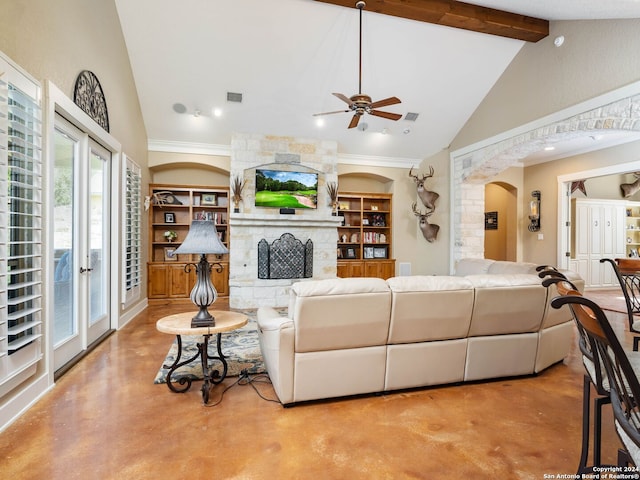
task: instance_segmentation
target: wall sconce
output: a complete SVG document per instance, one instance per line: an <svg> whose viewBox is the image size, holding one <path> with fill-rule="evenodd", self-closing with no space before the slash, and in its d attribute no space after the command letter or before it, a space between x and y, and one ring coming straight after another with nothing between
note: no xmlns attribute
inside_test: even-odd
<svg viewBox="0 0 640 480"><path fill-rule="evenodd" d="M532 232L536 232L540 230L541 224L540 214L541 202L541 193L538 189L531 192L532 199L529 203L529 217L530 223L527 229Z"/></svg>

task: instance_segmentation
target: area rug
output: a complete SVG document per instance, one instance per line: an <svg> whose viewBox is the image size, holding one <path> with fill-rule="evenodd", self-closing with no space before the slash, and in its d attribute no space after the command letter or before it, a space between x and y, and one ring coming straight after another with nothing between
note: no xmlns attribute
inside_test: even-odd
<svg viewBox="0 0 640 480"><path fill-rule="evenodd" d="M246 370L250 374L264 373L266 370L262 358L258 337L255 313L251 311L247 325L239 329L222 334L222 351L228 364L227 376L238 376L242 370ZM172 375L172 381L185 377L195 380L202 380L203 376L200 361L197 359L189 364L178 368ZM154 383L166 383L166 377L169 369L163 367L172 365L177 355L177 340L174 341L155 378ZM182 335L182 353L181 362L195 355L197 351L197 343L202 341L202 336ZM215 336L211 337L208 347L209 354L217 356ZM221 369L221 364L217 362L212 364L213 368Z"/></svg>

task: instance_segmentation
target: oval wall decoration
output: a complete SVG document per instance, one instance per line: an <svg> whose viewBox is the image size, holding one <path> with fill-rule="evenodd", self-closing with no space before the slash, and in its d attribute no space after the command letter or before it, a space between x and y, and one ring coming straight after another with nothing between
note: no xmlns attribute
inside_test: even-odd
<svg viewBox="0 0 640 480"><path fill-rule="evenodd" d="M84 69L78 76L75 85L73 102L85 112L103 128L109 133L109 122L106 101L99 80L93 72Z"/></svg>

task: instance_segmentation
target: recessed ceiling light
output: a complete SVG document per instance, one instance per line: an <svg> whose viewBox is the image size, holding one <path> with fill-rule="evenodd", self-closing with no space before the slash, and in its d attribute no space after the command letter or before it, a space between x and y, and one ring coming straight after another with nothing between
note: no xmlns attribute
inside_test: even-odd
<svg viewBox="0 0 640 480"><path fill-rule="evenodd" d="M323 127L325 124L325 120L322 118L317 118L316 121L316 126L321 127Z"/></svg>
<svg viewBox="0 0 640 480"><path fill-rule="evenodd" d="M403 130L403 134L405 134L405 135L410 133L411 131L411 129L410 128L406 128Z"/></svg>
<svg viewBox="0 0 640 480"><path fill-rule="evenodd" d="M561 47L563 44L565 40L565 37L561 35L559 36L557 36L554 40L554 45L557 47Z"/></svg>
<svg viewBox="0 0 640 480"><path fill-rule="evenodd" d="M551 151L555 150L555 147L552 145L548 145L544 147L544 150L547 151Z"/></svg>
<svg viewBox="0 0 640 480"><path fill-rule="evenodd" d="M213 111L213 115L216 117L221 117L222 115L222 109L218 108L214 108Z"/></svg>

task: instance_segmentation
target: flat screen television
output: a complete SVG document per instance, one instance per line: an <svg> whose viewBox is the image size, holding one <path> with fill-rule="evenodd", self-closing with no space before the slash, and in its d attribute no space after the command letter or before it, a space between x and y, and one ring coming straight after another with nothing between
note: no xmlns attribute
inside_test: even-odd
<svg viewBox="0 0 640 480"><path fill-rule="evenodd" d="M317 208L317 200L318 174L295 171L287 171L264 169L256 169L256 179L255 206L260 207L307 209L313 209Z"/></svg>

